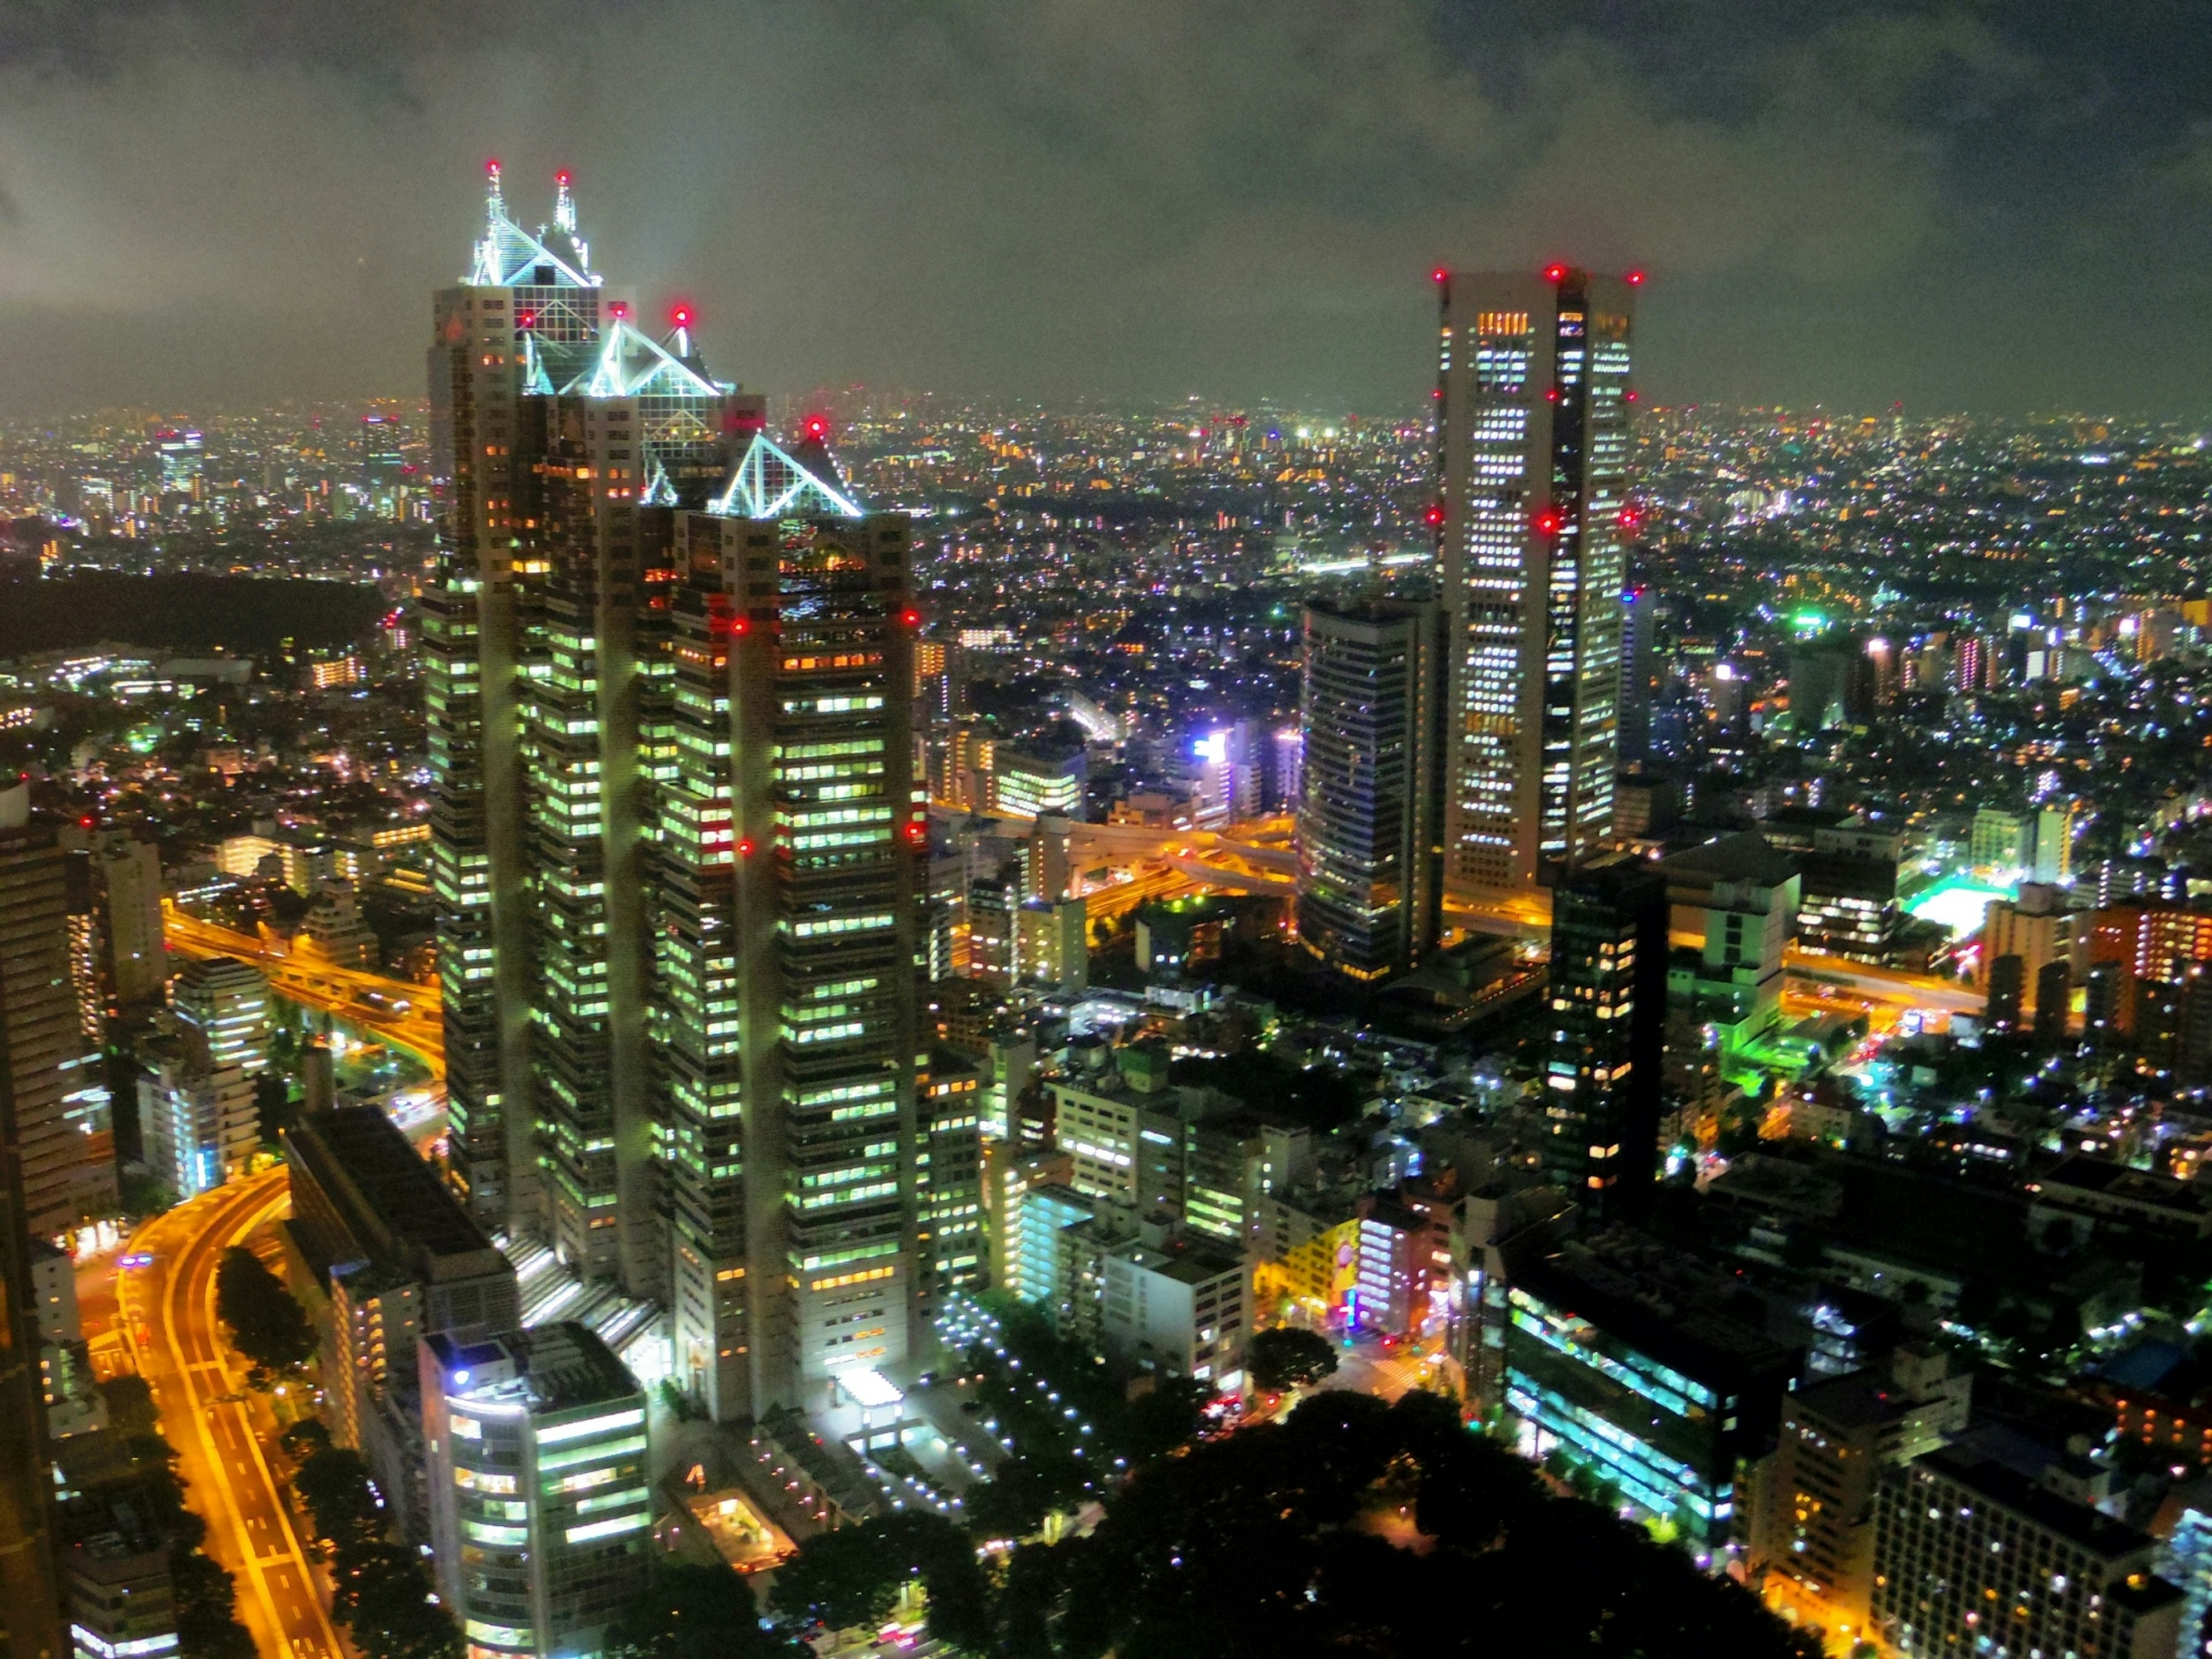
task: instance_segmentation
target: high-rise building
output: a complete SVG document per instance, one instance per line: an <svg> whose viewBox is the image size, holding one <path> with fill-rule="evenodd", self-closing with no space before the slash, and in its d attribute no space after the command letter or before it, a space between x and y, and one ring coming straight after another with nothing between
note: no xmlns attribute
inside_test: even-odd
<svg viewBox="0 0 2212 1659"><path fill-rule="evenodd" d="M545 434L542 412L524 406L526 397L556 394L593 370L607 325L631 310L629 298L592 270L565 173L560 178L553 224L531 234L508 216L496 162L490 167L485 229L465 278L435 295L429 361L430 469L443 541L438 571L422 595L429 758L434 781L433 851L453 1173L481 1217L533 1224L540 1213L530 1047L534 893L529 853L526 727L534 689L550 672L538 636L549 563L541 552L538 468ZM606 489L642 490L642 475L605 481Z"/></svg>
<svg viewBox="0 0 2212 1659"><path fill-rule="evenodd" d="M238 1062L211 1063L188 1042L156 1037L141 1050L145 1063L136 1086L141 1155L156 1179L181 1200L216 1188L246 1168L260 1142L255 1082Z"/></svg>
<svg viewBox="0 0 2212 1659"><path fill-rule="evenodd" d="M1656 591L1638 583L1628 587L1622 597L1623 617L1619 726L1620 765L1633 769L1650 757L1651 713L1656 689L1656 652L1659 599Z"/></svg>
<svg viewBox="0 0 2212 1659"><path fill-rule="evenodd" d="M0 792L0 1645L14 1659L62 1659L60 1591L52 1533L53 1487L46 1455L46 1417L40 1370L41 1334L29 1255L32 1237L53 1228L26 1200L27 1146L40 1143L26 1132L41 1129L54 1106L41 1044L27 1041L30 1031L50 1022L36 977L39 929L27 924L40 910L37 864L27 830L27 789L21 785ZM21 1054L15 1044L20 1009L26 1037ZM56 902L52 923L58 940L62 915Z"/></svg>
<svg viewBox="0 0 2212 1659"><path fill-rule="evenodd" d="M898 1362L918 1340L916 1066L927 823L912 744L913 639L922 618L908 601L908 520L864 513L839 481L817 428L792 452L758 434L708 511L678 514L675 540L675 777L662 789L659 972L665 990L664 1090L673 1242L670 1295L677 1376L723 1419L821 1399L840 1373Z"/></svg>
<svg viewBox="0 0 2212 1659"><path fill-rule="evenodd" d="M531 682L523 735L532 893L532 1094L542 1188L540 1224L556 1252L589 1278L616 1280L630 1294L657 1298L665 1291L666 1242L657 1184L650 1045L653 948L650 916L658 789L676 776L670 600L678 576L670 546L676 510L704 507L728 472L730 427L758 429L759 403L708 378L682 312L673 331L656 342L621 314L606 320L591 363L561 392L526 392L524 418L542 427L538 538L543 586L536 618L544 673Z"/></svg>
<svg viewBox="0 0 2212 1659"><path fill-rule="evenodd" d="M1668 944L1668 903L1667 878L1647 861L1617 855L1581 867L1560 881L1554 890L1549 983L1552 1033L1544 1098L1547 1177L1607 1219L1636 1213L1648 1195L1656 1169Z"/></svg>
<svg viewBox="0 0 2212 1659"><path fill-rule="evenodd" d="M20 1160L25 1222L32 1232L52 1237L113 1209L118 1197L103 1060L96 1039L88 1040L70 960L69 870L66 856L51 830L27 823L27 790L21 785L0 793L0 1068L4 1068L6 1115L0 1130Z"/></svg>
<svg viewBox="0 0 2212 1659"><path fill-rule="evenodd" d="M1448 891L1479 897L1522 893L1611 842L1618 737L1628 491L1631 346L1636 273L1614 278L1557 264L1530 274L1438 272L1442 330L1438 384L1440 490L1431 516L1438 526L1442 601L1449 621L1445 878Z"/></svg>
<svg viewBox="0 0 2212 1659"><path fill-rule="evenodd" d="M1301 720L1304 793L1297 809L1299 938L1306 951L1352 978L1370 981L1406 969L1434 946L1441 902L1444 657L1442 612L1433 605L1377 602L1351 606L1310 605L1305 613Z"/></svg>
<svg viewBox="0 0 2212 1659"><path fill-rule="evenodd" d="M442 1333L426 1334L416 1349L428 1474L429 1522L440 1592L477 1653L502 1656L566 1656L600 1652L606 1628L645 1584L654 1500L648 1479L645 1398L635 1379L588 1327L568 1322L467 1341Z"/></svg>

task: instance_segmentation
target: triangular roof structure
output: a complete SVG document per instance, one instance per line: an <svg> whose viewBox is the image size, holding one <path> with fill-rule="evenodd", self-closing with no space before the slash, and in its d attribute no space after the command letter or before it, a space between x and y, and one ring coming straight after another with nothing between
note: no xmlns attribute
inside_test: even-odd
<svg viewBox="0 0 2212 1659"><path fill-rule="evenodd" d="M475 245L472 269L466 281L471 286L544 286L597 288L604 279L589 270L589 246L576 234L574 207L567 173L559 176L556 227L544 227L536 236L517 225L507 214L498 162L488 163L487 224L484 237ZM550 284L537 282L538 271L550 267L554 281Z"/></svg>
<svg viewBox="0 0 2212 1659"><path fill-rule="evenodd" d="M854 518L865 516L862 507L848 494L817 476L763 432L757 434L739 462L726 491L710 504L708 511L720 515L753 519L775 519L813 513Z"/></svg>
<svg viewBox="0 0 2212 1659"><path fill-rule="evenodd" d="M706 379L623 317L605 330L595 362L562 390L565 395L581 395L597 398L622 398L656 394L684 397L717 397L726 389Z"/></svg>

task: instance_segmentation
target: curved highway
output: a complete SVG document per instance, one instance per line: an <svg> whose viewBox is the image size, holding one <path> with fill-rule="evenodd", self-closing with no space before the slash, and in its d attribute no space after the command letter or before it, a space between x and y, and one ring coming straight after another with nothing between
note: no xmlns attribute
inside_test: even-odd
<svg viewBox="0 0 2212 1659"><path fill-rule="evenodd" d="M252 1635L258 1654L289 1659L338 1659L343 1650L327 1612L325 1595L307 1559L261 1445L262 1434L274 1426L268 1403L252 1393L237 1401L246 1368L232 1352L216 1316L215 1277L222 1254L289 1209L289 1175L282 1167L228 1184L153 1219L134 1237L130 1249L154 1258L147 1267L123 1270L118 1293L137 1360L152 1390L166 1438L178 1450L188 1503L208 1523L207 1553L234 1575L240 1618Z"/></svg>

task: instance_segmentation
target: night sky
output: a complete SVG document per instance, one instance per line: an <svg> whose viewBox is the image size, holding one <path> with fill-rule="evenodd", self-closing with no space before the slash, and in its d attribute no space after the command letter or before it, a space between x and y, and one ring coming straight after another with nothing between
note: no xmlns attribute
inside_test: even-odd
<svg viewBox="0 0 2212 1659"><path fill-rule="evenodd" d="M0 1L0 416L136 402L197 406L420 392L431 289L458 278L479 224L482 161L501 156L518 218L546 217L554 167L572 167L597 264L659 313L678 296L695 301L714 371L769 392L845 383L1044 398L1258 398L1378 411L1414 406L1431 377L1432 264L1579 263L1646 268L1638 375L1652 398L2004 412L2059 408L2203 416L2212 399L2212 3L2201 0L2017 0L1952 6L1826 0L600 0Z"/></svg>

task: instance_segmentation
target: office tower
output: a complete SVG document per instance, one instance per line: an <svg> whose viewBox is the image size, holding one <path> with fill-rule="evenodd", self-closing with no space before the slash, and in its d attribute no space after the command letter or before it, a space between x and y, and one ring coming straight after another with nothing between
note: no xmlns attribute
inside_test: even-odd
<svg viewBox="0 0 2212 1659"><path fill-rule="evenodd" d="M2154 1574L2155 1540L2093 1507L2098 1485L2088 1469L2056 1462L2039 1481L2019 1470L2016 1452L2002 1463L1977 1452L1969 1443L1927 1453L1889 1477L1878 1506L1872 1612L1885 1645L1912 1659L1941 1654L2072 1655L2077 1659L2163 1659L2175 1652L2185 1602L2180 1589Z"/></svg>
<svg viewBox="0 0 2212 1659"><path fill-rule="evenodd" d="M1650 758L1651 712L1656 689L1656 653L1659 600L1656 591L1644 584L1635 584L1624 592L1620 704L1620 764L1632 769Z"/></svg>
<svg viewBox="0 0 2212 1659"><path fill-rule="evenodd" d="M677 1376L722 1419L816 1402L839 1373L899 1361L916 1340L915 1172L919 981L927 825L913 764L913 641L921 619L908 600L908 520L866 514L844 489L818 437L789 452L759 434L708 511L677 514L674 566L683 575L673 603L675 777L661 789L659 976L664 990L663 1090L672 1227L671 1302Z"/></svg>
<svg viewBox="0 0 2212 1659"><path fill-rule="evenodd" d="M1441 599L1449 620L1445 879L1448 892L1480 899L1522 893L1610 842L1618 744L1633 292L1640 276L1607 277L1557 264L1538 274L1438 272L1442 322L1438 410L1441 487L1431 515L1440 532Z"/></svg>
<svg viewBox="0 0 2212 1659"><path fill-rule="evenodd" d="M1739 1529L1746 1469L1771 1449L1799 1357L1765 1337L1763 1304L1738 1305L1738 1281L1629 1233L1611 1235L1602 1252L1580 1242L1556 1243L1540 1228L1504 1246L1510 1317L1494 1328L1503 1344L1505 1401L1522 1454L1539 1460L1555 1453L1613 1486L1639 1517L1672 1522L1679 1542L1706 1565L1723 1557Z"/></svg>
<svg viewBox="0 0 2212 1659"><path fill-rule="evenodd" d="M7 1117L0 1131L20 1159L24 1222L33 1233L54 1237L100 1214L112 1213L118 1200L104 1066L96 1038L88 1041L70 963L68 859L51 830L27 823L27 789L19 786L0 793L0 1064L5 1064Z"/></svg>
<svg viewBox="0 0 2212 1659"><path fill-rule="evenodd" d="M189 962L176 976L172 993L173 1012L213 1066L237 1066L251 1079L266 1071L272 1029L270 992L266 978L253 965L234 957L216 957Z"/></svg>
<svg viewBox="0 0 2212 1659"><path fill-rule="evenodd" d="M1408 968L1434 946L1439 920L1444 666L1443 615L1434 605L1376 602L1349 606L1310 605L1305 612L1301 717L1304 790L1297 813L1299 938L1307 952L1353 979L1375 980Z"/></svg>
<svg viewBox="0 0 2212 1659"><path fill-rule="evenodd" d="M531 1091L542 1192L538 1222L556 1255L592 1279L615 1279L629 1294L657 1298L665 1291L666 1244L657 1182L649 1042L653 949L650 910L657 788L675 775L669 600L677 578L670 546L676 509L704 507L729 471L728 423L758 427L760 404L708 378L682 313L672 331L657 342L619 314L605 322L595 356L565 390L524 396L525 418L543 427L538 477L538 641L544 672L532 680L525 713L526 843L532 873Z"/></svg>
<svg viewBox="0 0 2212 1659"><path fill-rule="evenodd" d="M653 1500L647 1477L645 1398L636 1381L587 1326L567 1322L467 1341L443 1333L425 1335L417 1348L434 1557L441 1595L478 1650L495 1655L563 1656L600 1652L606 1628L645 1585Z"/></svg>
<svg viewBox="0 0 2212 1659"><path fill-rule="evenodd" d="M1617 856L1583 866L1561 879L1554 890L1549 984L1553 1034L1546 1078L1547 1176L1601 1218L1633 1216L1647 1200L1656 1167L1668 940L1667 878L1648 862Z"/></svg>
<svg viewBox="0 0 2212 1659"><path fill-rule="evenodd" d="M422 594L428 745L433 781L433 854L453 1175L481 1216L522 1225L539 1217L530 1059L532 894L526 812L526 722L531 688L549 672L537 638L547 567L539 550L538 473L544 424L524 398L562 390L593 368L605 326L631 307L592 269L565 173L560 176L553 224L532 235L508 217L496 162L490 167L485 228L465 278L435 295L429 374L431 471L442 540L438 571Z"/></svg>

